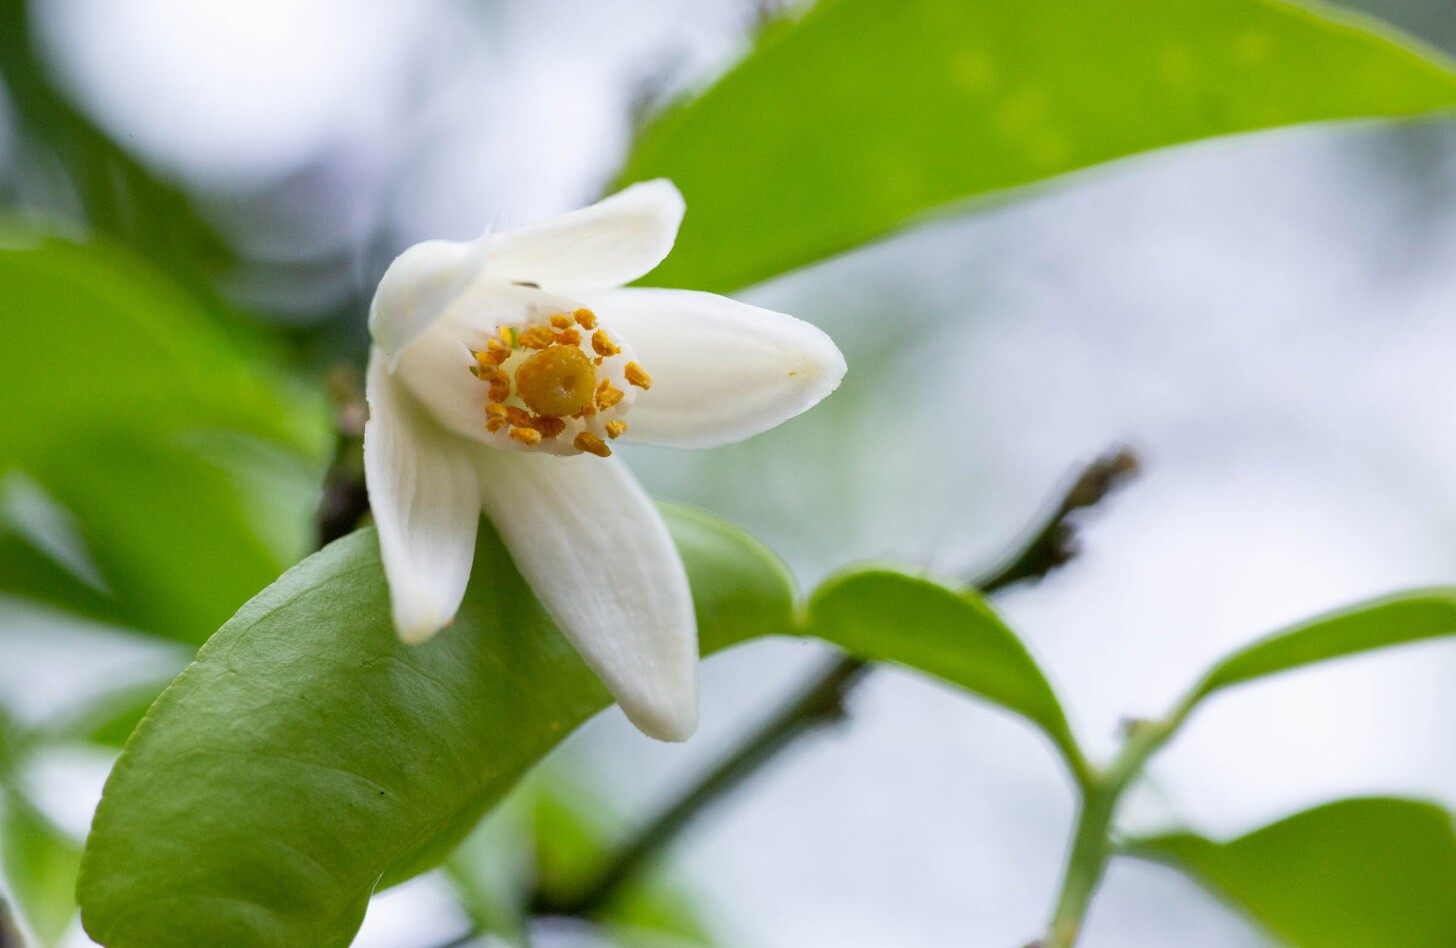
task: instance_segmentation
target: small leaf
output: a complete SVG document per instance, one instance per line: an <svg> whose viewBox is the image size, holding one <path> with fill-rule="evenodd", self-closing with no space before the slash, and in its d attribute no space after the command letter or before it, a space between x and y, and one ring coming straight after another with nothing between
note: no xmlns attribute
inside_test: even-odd
<svg viewBox="0 0 1456 948"><path fill-rule="evenodd" d="M1368 798L1339 801L1297 814L1230 842L1220 843L1187 833L1134 841L1126 847L1132 854L1166 861L1186 870L1257 920L1285 942L1305 948L1449 948L1456 943L1456 839L1450 814L1434 804L1391 798Z"/></svg>
<svg viewBox="0 0 1456 948"><path fill-rule="evenodd" d="M917 669L974 693L1023 716L1046 732L1078 773L1084 765L1064 713L1051 686L1023 644L978 594L971 590L953 590L933 581L882 568L865 568L842 573L823 584L810 599L806 631L866 659L891 662Z"/></svg>
<svg viewBox="0 0 1456 948"><path fill-rule="evenodd" d="M86 931L107 948L158 948L225 943L236 948L348 945L380 877L394 882L437 864L532 766L574 729L609 703L607 694L539 607L488 524L482 527L470 588L454 625L423 646L403 646L393 633L374 531L358 531L302 562L247 605L206 644L195 662L164 692L137 729L111 774L88 841L79 889ZM741 532L702 513L670 508L664 511L690 574L705 653L753 634L785 632L792 627L793 590L780 564Z"/></svg>
<svg viewBox="0 0 1456 948"><path fill-rule="evenodd" d="M23 921L42 945L51 946L59 942L75 914L75 881L81 858L81 846L64 834L17 792L11 790L0 803L4 818L0 830L0 840L5 878Z"/></svg>
<svg viewBox="0 0 1456 948"><path fill-rule="evenodd" d="M1448 590L1421 590L1372 601L1326 615L1277 633L1238 652L1214 667L1193 694L1194 701L1228 686L1307 665L1376 649L1456 634L1456 594Z"/></svg>
<svg viewBox="0 0 1456 948"><path fill-rule="evenodd" d="M626 166L623 182L667 176L683 190L689 210L674 252L650 277L653 284L723 291L741 288L862 244L972 198L1148 150L1215 136L1313 121L1420 114L1456 106L1456 78L1444 62L1370 20L1274 0L1014 0L824 0L794 25L769 32L752 55L706 92L648 128Z"/></svg>

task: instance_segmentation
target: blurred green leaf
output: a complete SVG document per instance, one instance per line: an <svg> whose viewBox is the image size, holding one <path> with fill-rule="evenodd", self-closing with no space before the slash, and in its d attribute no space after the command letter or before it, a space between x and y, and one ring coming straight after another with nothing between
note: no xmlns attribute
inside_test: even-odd
<svg viewBox="0 0 1456 948"><path fill-rule="evenodd" d="M41 945L50 946L58 943L75 914L75 880L81 857L81 846L56 827L17 792L11 790L0 802L3 819L0 829L0 846L6 883L22 919Z"/></svg>
<svg viewBox="0 0 1456 948"><path fill-rule="evenodd" d="M532 883L547 894L580 891L597 877L613 846L627 831L605 802L569 776L549 770L535 772L451 854L444 868L481 930L512 940L521 937ZM641 945L655 938L682 945L712 945L714 941L687 893L659 871L625 888L592 918L608 933L618 935L622 944Z"/></svg>
<svg viewBox="0 0 1456 948"><path fill-rule="evenodd" d="M1456 106L1456 77L1442 59L1378 25L1334 10L1268 0L1016 0L823 0L796 25L770 31L750 57L694 101L669 112L647 129L625 167L623 181L670 176L684 192L689 209L674 253L652 274L651 283L720 291L741 288L862 244L965 200L1144 151L1213 136L1323 120L1422 114Z"/></svg>
<svg viewBox="0 0 1456 948"><path fill-rule="evenodd" d="M1011 710L1039 726L1066 755L1074 770L1080 772L1084 763L1055 693L1024 645L979 595L971 590L953 590L935 582L888 569L872 567L852 570L831 578L816 591L809 602L806 630L863 658L892 662L923 671Z"/></svg>
<svg viewBox="0 0 1456 948"><path fill-rule="evenodd" d="M1373 601L1323 616L1281 632L1241 650L1214 667L1197 688L1189 704L1220 689L1306 665L1376 649L1456 634L1456 594L1448 590L1422 590Z"/></svg>
<svg viewBox="0 0 1456 948"><path fill-rule="evenodd" d="M0 470L36 483L66 522L74 523L84 557L94 564L99 580L62 573L74 564L57 560L54 547L11 517L0 535L0 590L46 599L91 615L196 642L306 550L307 527L328 447L327 408L320 394L297 387L273 368L256 341L222 331L183 292L131 255L114 248L11 233L0 245L0 302L7 315L7 344L18 354L0 377L0 402L7 406L7 425L0 439Z"/></svg>
<svg viewBox="0 0 1456 948"><path fill-rule="evenodd" d="M1230 842L1220 843L1185 833L1135 841L1126 846L1133 854L1166 861L1184 869L1248 913L1286 943L1304 948L1448 948L1456 943L1456 838L1449 813L1429 803L1387 798L1343 800L1300 813Z"/></svg>
<svg viewBox="0 0 1456 948"><path fill-rule="evenodd" d="M380 877L395 881L436 864L545 753L608 702L608 696L536 603L491 530L482 528L472 583L453 627L421 647L403 646L393 634L374 532L360 531L302 562L237 613L153 706L112 772L89 839L80 882L83 917L93 938L110 948L158 948L225 942L235 946L347 945ZM701 513L672 508L665 512L689 570L705 653L752 635L788 632L792 625L793 589L780 563L742 532Z"/></svg>

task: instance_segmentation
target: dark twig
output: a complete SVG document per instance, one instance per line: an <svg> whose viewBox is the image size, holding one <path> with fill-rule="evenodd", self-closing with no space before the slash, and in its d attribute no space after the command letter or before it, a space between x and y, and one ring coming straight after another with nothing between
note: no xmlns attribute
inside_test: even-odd
<svg viewBox="0 0 1456 948"><path fill-rule="evenodd" d="M364 478L362 443L364 425L368 415L358 371L352 367L339 367L329 374L328 386L335 408L337 435L334 458L324 480L324 489L317 513L317 543L320 548L353 531L361 519L369 510L369 501Z"/></svg>
<svg viewBox="0 0 1456 948"><path fill-rule="evenodd" d="M533 914L590 917L609 904L665 851L686 827L711 805L762 768L799 737L845 718L847 697L875 666L853 656L834 660L764 724L743 739L733 751L688 792L619 849L592 884L566 895L537 890L529 903ZM1071 560L1077 553L1075 525L1068 521L1074 512L1095 506L1134 475L1140 466L1134 453L1120 445L1087 465L1063 495L1041 526L1007 563L973 584L988 595L1017 584L1039 580Z"/></svg>

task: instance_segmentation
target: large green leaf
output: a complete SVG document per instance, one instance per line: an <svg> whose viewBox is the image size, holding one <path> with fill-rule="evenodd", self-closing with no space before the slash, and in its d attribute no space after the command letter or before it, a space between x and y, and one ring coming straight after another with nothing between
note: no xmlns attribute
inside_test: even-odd
<svg viewBox="0 0 1456 948"><path fill-rule="evenodd" d="M1425 590L1393 596L1351 607L1301 624L1249 646L1219 663L1204 679L1194 693L1195 701L1219 689L1290 669L1371 650L1456 634L1456 594L1448 590Z"/></svg>
<svg viewBox="0 0 1456 948"><path fill-rule="evenodd" d="M471 586L454 626L422 647L402 646L391 629L374 534L365 530L337 542L291 570L226 624L150 710L112 772L90 836L80 884L83 918L92 937L110 948L161 948L207 944L241 946L347 945L382 874L396 879L438 862L545 752L608 703L608 695L545 616L491 531L482 529ZM702 514L671 508L667 517L690 572L705 653L752 635L786 633L792 625L793 588L778 561L740 532Z"/></svg>
<svg viewBox="0 0 1456 948"><path fill-rule="evenodd" d="M18 354L0 375L0 403L6 404L6 425L0 437L0 474L32 483L73 522L101 583L77 583L20 524L0 528L0 590L42 598L91 614L197 642L306 549L309 514L328 444L323 400L281 378L255 343L224 331L185 294L137 259L115 248L10 233L0 241L0 305L5 309L8 350Z"/></svg>
<svg viewBox="0 0 1456 948"><path fill-rule="evenodd" d="M1456 839L1450 814L1433 804L1400 799L1371 798L1340 801L1300 813L1225 844L1183 833L1138 841L1128 847L1133 853L1167 861L1184 868L1245 911L1286 942L1304 948L1448 948L1456 943Z"/></svg>
<svg viewBox="0 0 1456 948"><path fill-rule="evenodd" d="M653 283L723 291L749 285L871 240L957 202L1147 150L1214 136L1322 120L1418 114L1456 106L1456 77L1436 56L1390 36L1373 22L1275 0L900 0L823 0L797 24L770 31L752 55L699 98L667 114L646 131L625 168L624 182L667 175L683 189L689 210L675 251L651 277Z"/></svg>
<svg viewBox="0 0 1456 948"><path fill-rule="evenodd" d="M20 915L41 946L57 944L75 915L75 879L81 856L81 846L54 825L17 791L12 790L0 799L0 863L3 867L6 886L13 895Z"/></svg>
<svg viewBox="0 0 1456 948"><path fill-rule="evenodd" d="M1084 764L1057 697L1028 650L979 595L971 590L953 590L930 580L887 569L869 568L846 572L830 579L815 592L808 607L807 631L866 659L893 662L924 671L1020 714L1042 728L1067 757L1074 770L1080 772Z"/></svg>

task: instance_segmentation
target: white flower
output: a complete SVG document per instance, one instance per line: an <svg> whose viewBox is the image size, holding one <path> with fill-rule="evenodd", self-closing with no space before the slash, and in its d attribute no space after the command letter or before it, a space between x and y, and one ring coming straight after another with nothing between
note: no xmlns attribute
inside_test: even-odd
<svg viewBox="0 0 1456 948"><path fill-rule="evenodd" d="M662 519L628 469L610 454L614 440L701 448L739 440L775 426L814 405L837 386L845 370L844 358L826 334L802 321L705 292L619 288L652 270L670 252L685 206L673 184L660 180L635 185L586 209L467 243L428 241L407 249L386 272L372 304L369 326L374 339L367 384L370 418L365 430L366 475L397 631L405 641L420 642L451 622L464 596L481 510L490 518L541 603L640 730L662 740L684 740L697 721L696 624L685 570Z"/></svg>

